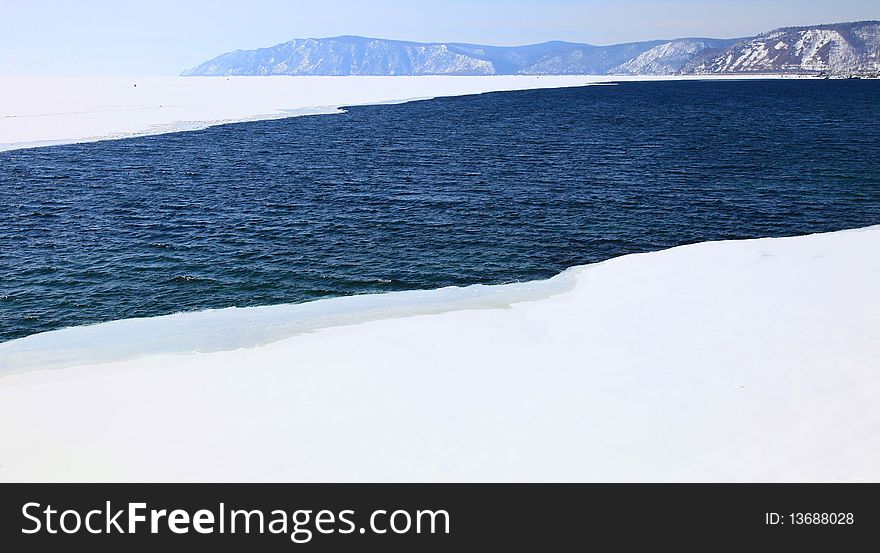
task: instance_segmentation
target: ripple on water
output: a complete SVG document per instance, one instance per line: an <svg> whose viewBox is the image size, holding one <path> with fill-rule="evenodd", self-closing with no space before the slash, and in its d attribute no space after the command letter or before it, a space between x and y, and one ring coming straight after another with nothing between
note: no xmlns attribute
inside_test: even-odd
<svg viewBox="0 0 880 553"><path fill-rule="evenodd" d="M346 114L246 123L194 132L0 153L0 341L72 325L205 309L296 302L334 296L547 278L565 268L624 254L707 240L802 234L880 223L880 81L751 81L719 82L622 83L618 86L511 92L347 109Z"/></svg>

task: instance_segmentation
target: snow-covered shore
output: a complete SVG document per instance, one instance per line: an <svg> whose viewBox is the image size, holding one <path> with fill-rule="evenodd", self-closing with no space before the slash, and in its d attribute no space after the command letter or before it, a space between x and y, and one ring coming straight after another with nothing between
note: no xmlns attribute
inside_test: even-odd
<svg viewBox="0 0 880 553"><path fill-rule="evenodd" d="M225 123L285 117L293 115L337 112L339 106L379 103L505 90L580 86L596 81L589 77L460 77L233 77L203 78L157 77L0 77L0 151L35 146L99 140L198 129Z"/></svg>
<svg viewBox="0 0 880 553"><path fill-rule="evenodd" d="M472 94L495 91L581 86L624 80L654 80L650 77L575 76L409 77L226 77L204 78L162 77L26 77L0 76L0 151L57 144L84 142L198 129L225 123L278 118L304 114L335 113L342 106L397 102L415 99Z"/></svg>
<svg viewBox="0 0 880 553"><path fill-rule="evenodd" d="M0 480L182 481L880 481L880 226L823 235L697 244L654 253L628 256L566 272L573 282L540 296L466 308L418 315L388 313L375 320L321 329L255 347L207 353L155 355L138 359L55 370L33 370L0 378Z"/></svg>

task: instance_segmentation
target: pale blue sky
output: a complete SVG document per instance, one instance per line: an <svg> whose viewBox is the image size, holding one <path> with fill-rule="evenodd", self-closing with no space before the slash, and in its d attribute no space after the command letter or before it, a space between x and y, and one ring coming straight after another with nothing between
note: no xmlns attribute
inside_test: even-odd
<svg viewBox="0 0 880 553"><path fill-rule="evenodd" d="M295 37L322 37L346 34L419 41L449 41L507 45L536 43L554 39L600 44L689 36L735 37L751 35L782 26L880 18L880 0L743 0L739 1L667 0L448 0L444 1L370 0L315 0L310 2L275 0L145 0L134 2L118 0L0 0L0 74L174 74L225 51L275 45Z"/></svg>

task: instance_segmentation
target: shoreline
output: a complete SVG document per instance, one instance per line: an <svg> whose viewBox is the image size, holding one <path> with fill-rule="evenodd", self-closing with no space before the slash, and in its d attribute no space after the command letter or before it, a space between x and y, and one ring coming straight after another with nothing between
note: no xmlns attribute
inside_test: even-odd
<svg viewBox="0 0 880 553"><path fill-rule="evenodd" d="M696 243L573 267L546 280L511 284L360 295L256 308L211 310L69 328L0 343L0 482L323 482L787 482L880 481L880 373L880 225L820 234ZM0 122L36 120L53 123L33 130L141 124L156 115L229 114L231 108L269 113L276 101L289 101L290 86L307 81L282 77L256 82L200 79L167 110L140 109L134 100L114 104L114 94L134 93L126 86L96 100L91 111L75 102L46 110L37 98L8 108L20 114ZM343 107L352 93L364 102L392 95L443 87L451 95L510 81L390 78L316 79ZM201 104L185 104L193 90L216 94ZM169 91L138 83L147 95ZM352 82L371 84L351 92Z"/></svg>
<svg viewBox="0 0 880 553"><path fill-rule="evenodd" d="M194 131L221 125L312 115L337 114L343 107L395 103L494 92L587 86L628 82L699 80L812 79L816 77L797 75L647 76L607 76L573 75L569 76L396 76L382 77L360 76L302 77L24 77L0 76L0 152L70 144L86 143Z"/></svg>
<svg viewBox="0 0 880 553"><path fill-rule="evenodd" d="M507 309L518 303L543 300L573 290L579 272L601 263L571 267L547 279L491 285L478 284L430 289L347 295L304 302L179 312L165 315L114 320L87 325L67 327L0 342L0 378L37 370L55 370L141 359L161 355L189 355L257 348L298 336L322 330L386 320L391 320L469 310ZM229 335L226 328L236 328L236 335Z"/></svg>
<svg viewBox="0 0 880 553"><path fill-rule="evenodd" d="M688 482L879 481L880 378L876 370L880 357L880 225L865 228L796 237L698 243L650 253L627 255L570 272L576 282L570 290L490 309L466 309L366 321L312 331L257 347L184 355L165 354L124 361L56 370L40 370L0 377L0 426L6 447L0 467L0 481L351 481Z"/></svg>
<svg viewBox="0 0 880 553"><path fill-rule="evenodd" d="M867 227L804 235L701 242L641 253L625 254L594 263L571 266L546 279L496 284L477 284L426 289L347 295L302 302L243 307L234 306L106 321L86 325L70 326L0 342L0 379L33 371L56 370L111 364L167 355L180 356L220 353L243 349L255 349L314 332L378 322L465 311L509 309L523 303L544 301L573 291L582 275L605 264L623 263L630 257L659 255L676 250L716 244L730 244L810 238L849 232L880 231L879 225ZM234 336L227 333L226 328L236 328Z"/></svg>

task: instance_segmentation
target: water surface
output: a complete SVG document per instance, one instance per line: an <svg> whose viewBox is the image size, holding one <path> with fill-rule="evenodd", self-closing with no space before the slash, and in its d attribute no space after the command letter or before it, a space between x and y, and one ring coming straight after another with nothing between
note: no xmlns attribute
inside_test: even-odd
<svg viewBox="0 0 880 553"><path fill-rule="evenodd" d="M500 93L351 108L345 114L234 124L193 132L0 153L0 341L67 326L193 310L299 302L333 296L483 283L490 284L546 278L570 266L699 241L803 234L880 224L880 81L773 81L623 83L619 85Z"/></svg>

